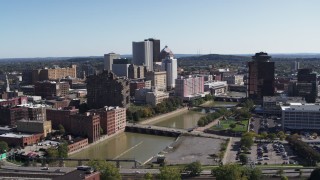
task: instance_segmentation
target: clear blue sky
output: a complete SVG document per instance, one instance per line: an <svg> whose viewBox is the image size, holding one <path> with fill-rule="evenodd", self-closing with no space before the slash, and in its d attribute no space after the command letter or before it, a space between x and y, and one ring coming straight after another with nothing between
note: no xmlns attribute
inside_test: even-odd
<svg viewBox="0 0 320 180"><path fill-rule="evenodd" d="M271 53L279 53L320 52L320 0L314 0L174 0L0 0L0 58L29 57L86 56L100 56L111 51L122 54L132 54L132 41L141 41L152 36L161 40L161 47L168 45L174 53L196 54L199 50L201 54L215 53L222 54L230 54L253 53L259 51L265 51Z"/></svg>

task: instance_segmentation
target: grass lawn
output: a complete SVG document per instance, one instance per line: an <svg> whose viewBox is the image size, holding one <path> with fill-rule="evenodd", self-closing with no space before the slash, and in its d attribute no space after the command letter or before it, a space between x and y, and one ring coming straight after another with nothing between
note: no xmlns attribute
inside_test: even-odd
<svg viewBox="0 0 320 180"><path fill-rule="evenodd" d="M220 127L219 125L215 125L212 127L210 128L213 130L225 130L230 129L229 125L233 123L234 124L236 124L236 126L233 130L236 132L246 132L247 130L248 124L248 120L241 120L241 124L244 124L244 126L241 125L236 123L238 121L232 120L228 119L230 120L221 120L220 123Z"/></svg>
<svg viewBox="0 0 320 180"><path fill-rule="evenodd" d="M227 105L235 105L239 103L237 102L230 102L216 101L208 101L200 105L202 107L213 107Z"/></svg>
<svg viewBox="0 0 320 180"><path fill-rule="evenodd" d="M132 112L135 112L144 108L145 107L147 106L145 105L136 105L132 104L129 106L129 110Z"/></svg>

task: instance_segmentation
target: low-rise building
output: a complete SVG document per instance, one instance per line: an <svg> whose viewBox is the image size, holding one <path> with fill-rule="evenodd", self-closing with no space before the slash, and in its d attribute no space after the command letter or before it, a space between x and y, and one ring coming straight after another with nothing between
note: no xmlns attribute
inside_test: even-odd
<svg viewBox="0 0 320 180"><path fill-rule="evenodd" d="M264 96L263 98L262 109L264 114L270 115L274 115L281 116L281 106L289 105L291 103L306 103L305 99L302 97L295 97L277 96Z"/></svg>
<svg viewBox="0 0 320 180"><path fill-rule="evenodd" d="M0 141L4 141L8 143L9 146L16 147L21 146L19 147L24 147L30 145L34 145L32 144L38 143L43 135L44 134L25 134L8 133L4 134L1 134L0 137Z"/></svg>
<svg viewBox="0 0 320 180"><path fill-rule="evenodd" d="M75 138L77 139L73 139L69 144L68 142L68 153L70 153L80 150L85 147L88 146L88 138Z"/></svg>
<svg viewBox="0 0 320 180"><path fill-rule="evenodd" d="M210 92L210 94L215 95L223 95L227 93L228 85L226 81L214 81L210 82L206 82L204 85L204 91L206 92Z"/></svg>
<svg viewBox="0 0 320 180"><path fill-rule="evenodd" d="M51 121L37 121L23 120L19 120L21 121L17 121L17 130L18 132L31 133L41 133L45 138L47 135L47 134L52 132L52 128Z"/></svg>
<svg viewBox="0 0 320 180"><path fill-rule="evenodd" d="M78 114L79 112L80 111L73 106L69 106L71 107L67 107L59 109L53 109L55 108L50 109L46 109L47 117L48 120L51 120L53 129L58 129L58 128L60 124L64 127L67 132L70 132L71 130L71 126L70 115Z"/></svg>
<svg viewBox="0 0 320 180"><path fill-rule="evenodd" d="M154 90L156 91L147 92L146 95L145 100L146 98L146 103L151 105L154 106L155 106L160 103L164 101L164 100L169 98L169 93L161 91L158 91Z"/></svg>
<svg viewBox="0 0 320 180"><path fill-rule="evenodd" d="M70 86L68 82L63 82L47 81L43 81L41 82L36 82L35 87L35 95L40 96L43 98L53 97L58 96L67 96L70 88Z"/></svg>
<svg viewBox="0 0 320 180"><path fill-rule="evenodd" d="M318 104L309 104L293 103L289 104L291 105L285 106L281 106L282 114L282 125L283 129L304 130L319 130L320 128L320 105Z"/></svg>

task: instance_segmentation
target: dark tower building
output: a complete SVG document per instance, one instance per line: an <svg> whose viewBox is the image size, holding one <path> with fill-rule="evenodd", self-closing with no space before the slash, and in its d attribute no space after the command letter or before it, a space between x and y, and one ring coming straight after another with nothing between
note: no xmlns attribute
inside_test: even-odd
<svg viewBox="0 0 320 180"><path fill-rule="evenodd" d="M317 77L316 73L313 73L312 69L306 69L299 69L298 72L298 76L297 74L298 81L290 84L289 87L289 93L288 91L289 96L299 96L304 97L307 103L315 103L318 93L318 86Z"/></svg>
<svg viewBox="0 0 320 180"><path fill-rule="evenodd" d="M127 107L129 104L129 82L128 80L123 78L119 78L113 73L109 71L103 71L101 74L89 76L87 78L87 103L90 109L94 108L95 109L102 108L105 106L114 106Z"/></svg>
<svg viewBox="0 0 320 180"><path fill-rule="evenodd" d="M249 71L248 76L247 87L247 91L248 97L255 100L259 102L261 99L262 101L263 96L273 96L274 94L274 73L275 67L274 62L270 62L271 56L268 56L268 54L263 52L259 52L261 53L256 53L255 56L252 56L252 61L248 63Z"/></svg>
<svg viewBox="0 0 320 180"><path fill-rule="evenodd" d="M160 55L160 40L151 38L147 39L144 40L146 41L152 41L153 43L153 62L161 62Z"/></svg>

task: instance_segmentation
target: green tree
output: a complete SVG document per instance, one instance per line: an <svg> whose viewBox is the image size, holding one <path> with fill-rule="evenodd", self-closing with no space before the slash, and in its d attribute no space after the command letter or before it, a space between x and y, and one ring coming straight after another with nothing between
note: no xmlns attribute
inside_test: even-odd
<svg viewBox="0 0 320 180"><path fill-rule="evenodd" d="M141 112L137 111L133 113L133 119L136 123L137 122L140 120L140 113Z"/></svg>
<svg viewBox="0 0 320 180"><path fill-rule="evenodd" d="M262 173L261 169L260 169L256 167L257 168L250 169L252 168L246 168L245 173L246 171L246 175L248 178L248 180L258 180L262 179Z"/></svg>
<svg viewBox="0 0 320 180"><path fill-rule="evenodd" d="M232 123L228 126L232 129L234 129L236 126L236 124Z"/></svg>
<svg viewBox="0 0 320 180"><path fill-rule="evenodd" d="M0 141L0 152L1 154L7 152L9 148L7 143L8 142Z"/></svg>
<svg viewBox="0 0 320 180"><path fill-rule="evenodd" d="M286 137L285 133L283 131L279 131L277 134L277 136L281 141L285 139Z"/></svg>
<svg viewBox="0 0 320 180"><path fill-rule="evenodd" d="M248 158L246 154L241 153L239 156L239 158L240 162L244 165L245 164L247 164L248 160Z"/></svg>
<svg viewBox="0 0 320 180"><path fill-rule="evenodd" d="M317 169L314 169L311 173L309 178L307 179L310 180L319 180L320 178L320 168L315 168Z"/></svg>
<svg viewBox="0 0 320 180"><path fill-rule="evenodd" d="M67 158L68 156L68 147L67 143L62 143L60 144L59 144L58 148L57 152L58 150L58 157L61 158Z"/></svg>
<svg viewBox="0 0 320 180"><path fill-rule="evenodd" d="M100 133L100 135L104 134L104 132L101 126L99 127Z"/></svg>
<svg viewBox="0 0 320 180"><path fill-rule="evenodd" d="M261 139L267 139L268 137L268 133L266 132L262 132L260 135Z"/></svg>
<svg viewBox="0 0 320 180"><path fill-rule="evenodd" d="M199 176L202 170L202 166L200 162L198 161L194 162L193 162L187 165L186 166L184 170L190 175L188 176Z"/></svg>
<svg viewBox="0 0 320 180"><path fill-rule="evenodd" d="M288 178L289 177L282 175L280 179L283 180L288 180Z"/></svg>
<svg viewBox="0 0 320 180"><path fill-rule="evenodd" d="M243 171L244 170L242 166L235 164L228 164L226 165L221 166L212 169L211 173L216 179L217 180L243 180L247 178L242 174L244 174Z"/></svg>
<svg viewBox="0 0 320 180"><path fill-rule="evenodd" d="M242 136L240 142L242 147L243 146L248 148L248 149L252 146L254 142L252 137L248 136Z"/></svg>
<svg viewBox="0 0 320 180"><path fill-rule="evenodd" d="M160 169L160 173L157 178L160 180L181 180L181 174L179 169L174 168L166 166L165 166Z"/></svg>
<svg viewBox="0 0 320 180"><path fill-rule="evenodd" d="M48 148L46 151L48 159L49 158L48 162L52 162L54 160L50 160L53 159L58 158L59 154L58 155L58 150L52 147Z"/></svg>
<svg viewBox="0 0 320 180"><path fill-rule="evenodd" d="M274 141L276 139L277 135L274 133L270 133L269 135L268 133L268 138L272 141Z"/></svg>
<svg viewBox="0 0 320 180"><path fill-rule="evenodd" d="M148 172L148 174L147 172L144 176L144 180L153 180L153 175L152 174Z"/></svg>
<svg viewBox="0 0 320 180"><path fill-rule="evenodd" d="M58 127L60 135L64 135L65 133L65 129L63 125L61 124L59 124Z"/></svg>
<svg viewBox="0 0 320 180"><path fill-rule="evenodd" d="M120 180L122 179L118 169L112 164L109 163L104 160L92 160L88 162L88 166L94 167L93 168L101 173L100 177L101 179L102 180Z"/></svg>

